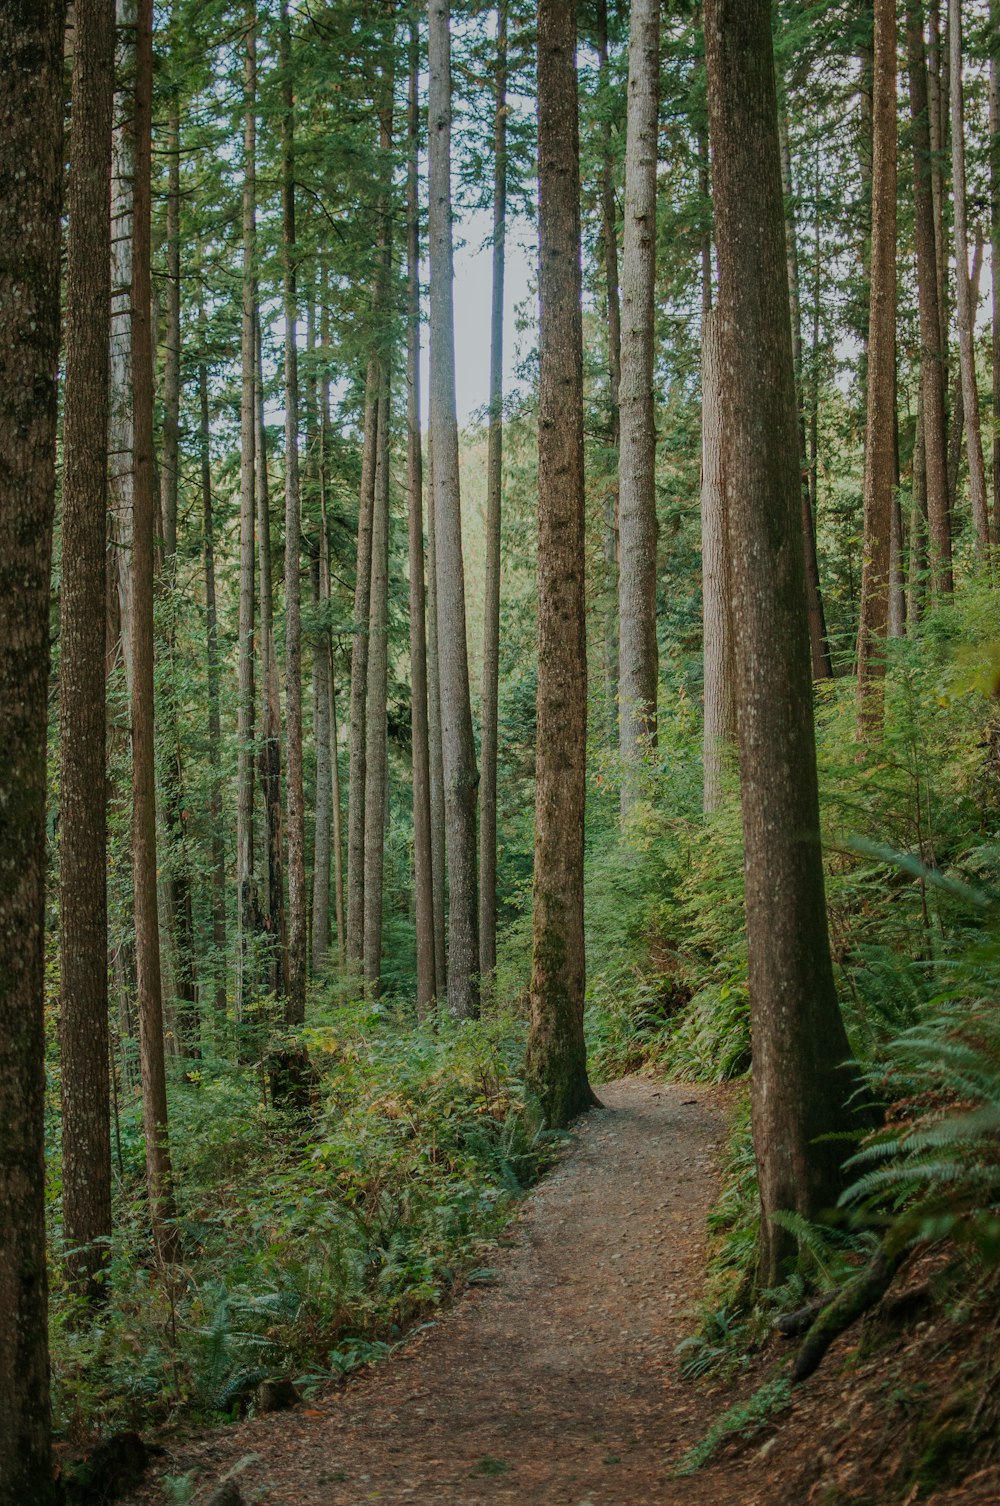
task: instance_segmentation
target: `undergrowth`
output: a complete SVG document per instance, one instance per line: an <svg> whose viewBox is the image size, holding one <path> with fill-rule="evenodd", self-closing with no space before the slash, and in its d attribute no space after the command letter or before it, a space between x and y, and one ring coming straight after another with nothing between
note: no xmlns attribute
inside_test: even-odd
<svg viewBox="0 0 1000 1506"><path fill-rule="evenodd" d="M56 1273L52 1304L53 1397L57 1429L69 1437L180 1418L203 1421L236 1416L265 1377L290 1377L307 1390L385 1354L413 1325L430 1318L455 1283L486 1279L488 1255L516 1203L552 1155L555 1140L541 1131L520 1079L523 1027L509 1018L459 1027L449 1020L416 1027L392 1008L351 1005L323 1012L319 1004L305 1038L316 1073L309 1110L292 1114L274 1107L252 1075L221 1060L203 1063L198 1086L177 1081L171 1093L183 1263L158 1270L143 1207L140 1108L131 1102L122 1113L115 1235L107 1269L107 1300L90 1323ZM50 1213L56 1242L59 1228L58 1157L51 1158Z"/></svg>

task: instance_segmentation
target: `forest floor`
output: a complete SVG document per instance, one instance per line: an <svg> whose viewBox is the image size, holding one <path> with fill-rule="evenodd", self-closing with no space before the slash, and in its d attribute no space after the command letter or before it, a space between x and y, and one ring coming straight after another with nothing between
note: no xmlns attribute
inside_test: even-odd
<svg viewBox="0 0 1000 1506"><path fill-rule="evenodd" d="M228 1500L277 1506L359 1506L363 1503L470 1506L781 1506L787 1503L880 1503L901 1498L893 1484L910 1432L887 1395L884 1347L872 1363L881 1369L863 1386L844 1378L844 1339L817 1376L797 1393L792 1407L747 1441L728 1443L714 1462L689 1477L675 1474L678 1463L727 1405L753 1391L773 1353L734 1385L682 1379L674 1348L691 1330L706 1271L706 1218L716 1190L718 1157L726 1132L726 1090L629 1078L599 1090L605 1107L585 1117L558 1167L533 1191L497 1260L489 1285L475 1285L390 1359L293 1410L260 1417L170 1446L131 1502L145 1506L182 1498L163 1481L186 1475L199 1506L229 1477ZM974 1470L965 1486L931 1496L937 1506L1000 1500L1000 1472ZM916 1488L904 1500L929 1499Z"/></svg>

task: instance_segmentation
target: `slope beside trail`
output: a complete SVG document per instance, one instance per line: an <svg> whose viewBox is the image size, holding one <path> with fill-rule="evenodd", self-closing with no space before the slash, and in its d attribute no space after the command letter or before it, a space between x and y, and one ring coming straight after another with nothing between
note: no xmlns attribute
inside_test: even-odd
<svg viewBox="0 0 1000 1506"><path fill-rule="evenodd" d="M390 1361L301 1408L257 1419L172 1449L155 1474L189 1475L202 1502L236 1465L243 1499L273 1506L356 1506L371 1501L452 1506L666 1506L756 1502L745 1460L738 1480L713 1470L687 1479L671 1476L671 1467L712 1419L712 1401L678 1374L675 1346L692 1328L691 1312L705 1281L705 1220L715 1187L717 1156L726 1129L722 1094L712 1088L628 1079L600 1089L603 1107L584 1118L564 1159L526 1201L511 1247L499 1254L494 1285L473 1288ZM151 1480L136 1501L163 1502L160 1486Z"/></svg>

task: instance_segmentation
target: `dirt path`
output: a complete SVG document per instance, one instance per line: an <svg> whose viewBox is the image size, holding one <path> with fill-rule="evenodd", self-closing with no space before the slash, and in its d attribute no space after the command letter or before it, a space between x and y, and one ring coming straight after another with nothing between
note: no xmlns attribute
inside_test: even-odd
<svg viewBox="0 0 1000 1506"><path fill-rule="evenodd" d="M717 1154L725 1127L720 1098L712 1089L628 1079L600 1090L606 1108L587 1117L565 1159L526 1203L515 1245L498 1258L496 1285L474 1289L390 1362L308 1407L251 1421L178 1449L155 1472L175 1476L193 1471L201 1502L237 1463L243 1499L273 1506L356 1506L369 1501L467 1506L674 1506L721 1502L719 1474L672 1479L669 1466L701 1432L712 1411L704 1395L678 1378L674 1348L687 1331L703 1283L705 1218L714 1189ZM753 1490L733 1492L731 1479L724 1499L733 1506L754 1506ZM165 1499L152 1482L140 1499L148 1503Z"/></svg>

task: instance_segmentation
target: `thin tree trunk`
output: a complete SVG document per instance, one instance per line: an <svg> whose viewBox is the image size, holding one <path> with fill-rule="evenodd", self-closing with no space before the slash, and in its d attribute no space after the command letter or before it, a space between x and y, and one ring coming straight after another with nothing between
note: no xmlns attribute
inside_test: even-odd
<svg viewBox="0 0 1000 1506"><path fill-rule="evenodd" d="M622 270L623 327L621 351L619 505L620 570L619 575L619 738L623 764L621 798L622 815L628 815L638 795L638 771L646 751L656 743L658 658L656 628L656 580L657 528L655 487L654 326L660 10L659 0L633 0L630 23L624 238Z"/></svg>
<svg viewBox="0 0 1000 1506"><path fill-rule="evenodd" d="M971 508L976 538L976 551L980 561L988 561L990 536L975 362L974 329L976 309L969 275L962 64L962 19L961 0L949 0L949 77L952 139L952 166L957 302L961 372Z"/></svg>
<svg viewBox="0 0 1000 1506"><path fill-rule="evenodd" d="M218 1036L224 1028L227 1002L227 940L225 843L223 833L223 795L220 752L221 738L220 669L217 618L215 564L214 517L210 457L210 421L207 370L203 358L199 365L199 444L202 500L208 696L208 754L211 783L210 803L212 866L212 919L215 1028ZM203 304L199 304L198 318L201 350L205 342L205 317Z"/></svg>
<svg viewBox="0 0 1000 1506"><path fill-rule="evenodd" d="M506 99L507 77L507 17L505 0L500 0L497 11L497 48L494 107L495 115L493 207L493 249L490 369L490 413L488 430L485 597L481 703L479 901L480 984L486 995L492 992L496 963L497 887L497 796L502 476L503 456L503 326L507 184Z"/></svg>
<svg viewBox="0 0 1000 1506"><path fill-rule="evenodd" d="M346 961L346 923L342 847L342 806L339 758L339 734L336 691L336 676L331 651L330 662L331 755L335 913L337 932L338 958L341 965Z"/></svg>
<svg viewBox="0 0 1000 1506"><path fill-rule="evenodd" d="M900 496L901 478L899 452L898 394L894 385L893 410L893 439L894 461L892 496L891 500L888 634L890 638L904 638L906 631L906 585L903 524Z"/></svg>
<svg viewBox="0 0 1000 1506"><path fill-rule="evenodd" d="M387 812L387 665L390 430L390 373L387 360L382 366L378 421L378 444L372 525L372 547L366 730L365 852L364 973L366 987L373 998L379 996L381 974L385 827Z"/></svg>
<svg viewBox="0 0 1000 1506"><path fill-rule="evenodd" d="M621 323L617 226L612 139L612 123L609 112L604 108L601 119L601 240L604 262L606 299L610 424L610 443L613 450L618 451L620 436ZM618 732L618 685L619 663L618 625L619 561L618 519L619 515L618 458L617 453L613 457L614 472L604 492L603 517L604 590L606 597L604 612L604 668L606 696L614 735ZM605 97L609 87L608 30L608 0L596 0L596 41L598 61L598 90Z"/></svg>
<svg viewBox="0 0 1000 1506"><path fill-rule="evenodd" d="M993 508L991 539L994 544L1000 543L1000 60L997 53L997 38L1000 34L1000 7L995 0L991 8L993 47L990 55L989 72L990 183L991 187L991 281L992 303L991 354L992 411L993 417L992 452Z"/></svg>
<svg viewBox="0 0 1000 1506"><path fill-rule="evenodd" d="M301 656L300 505L298 435L297 291L296 286L297 254L296 241L294 157L294 110L291 39L287 0L281 0L280 27L283 113L282 138L283 260L285 342L285 622L288 890L288 954L285 1003L285 1022L293 1026L304 1021L307 955Z"/></svg>
<svg viewBox="0 0 1000 1506"><path fill-rule="evenodd" d="M538 0L538 104L540 336L539 340L538 599L539 629L534 873L530 1021L526 1071L549 1127L563 1127L595 1102L587 1077L583 1019L586 966L583 915L584 822L586 783L587 665L586 655L582 331L580 263L578 88L575 59L575 0Z"/></svg>
<svg viewBox="0 0 1000 1506"><path fill-rule="evenodd" d="M0 735L4 752L0 772L0 1268L0 1506L54 1503L48 1349L45 1225L45 1002L46 750L60 303L60 215L63 163L63 6L55 0L0 8L0 283L0 618Z"/></svg>
<svg viewBox="0 0 1000 1506"><path fill-rule="evenodd" d="M704 726L703 809L708 815L722 804L725 772L734 761L736 739L735 674L729 576L726 554L725 489L723 471L723 437L721 429L721 379L718 314L710 309L702 321L702 464L701 513L704 673Z"/></svg>
<svg viewBox="0 0 1000 1506"><path fill-rule="evenodd" d="M783 110L779 110L779 140L783 195L785 206L785 233L793 355L796 378L800 463L802 494L802 517L811 657L813 678L817 680L831 677L832 671L820 583L816 542L816 523L811 492L811 479L807 443L803 375L800 281L791 171L791 157L787 118Z"/></svg>
<svg viewBox="0 0 1000 1506"><path fill-rule="evenodd" d="M950 502L953 514L957 513L958 495L965 430L965 407L961 360L954 372L948 443L948 479ZM983 245L981 237L977 236L973 251L970 278L970 299L973 310L978 307Z"/></svg>
<svg viewBox="0 0 1000 1506"><path fill-rule="evenodd" d="M479 971L476 830L477 773L469 688L456 403L450 155L451 105L449 0L429 0L429 100L430 416L434 455L434 512L436 536L438 643L449 889L447 994L449 1011L457 1018L475 1017L479 1008Z"/></svg>
<svg viewBox="0 0 1000 1506"><path fill-rule="evenodd" d="M349 733L347 924L347 961L360 967L364 961L364 885L366 718L369 613L370 609L373 510L377 446L379 361L373 352L367 370L362 462L358 520L353 640L351 662ZM378 318L379 300L377 291L372 303L372 321Z"/></svg>
<svg viewBox="0 0 1000 1506"><path fill-rule="evenodd" d="M436 996L434 895L431 822L428 710L420 379L420 218L418 172L420 125L419 90L419 28L415 17L410 22L409 63L407 191L407 441L409 629L411 675L414 850L414 887L417 975L417 1011L422 1018L432 1007ZM494 311L496 306L494 270Z"/></svg>
<svg viewBox="0 0 1000 1506"><path fill-rule="evenodd" d="M320 386L317 469L319 488L319 528L316 555L316 592L317 618L313 638L314 739L316 757L312 937L313 970L319 973L325 965L330 943L330 875L333 813L331 764L336 755L331 732L331 685L330 576L327 498L327 447L330 399L329 358L329 321L326 267L324 263L320 279L320 340L322 355Z"/></svg>
<svg viewBox="0 0 1000 1506"><path fill-rule="evenodd" d="M907 583L907 622L909 634L913 636L922 615L927 589L929 527L927 483L927 448L925 432L923 387L918 390L912 469L912 503L910 519L909 560Z"/></svg>
<svg viewBox="0 0 1000 1506"><path fill-rule="evenodd" d="M830 1137L844 1129L851 1076L842 1066L850 1053L833 981L826 918L808 649L794 374L790 334L770 7L768 0L705 0L705 27L718 265L725 492L735 640L746 885L746 918L754 1057L753 1128L762 1208L760 1281L766 1286L778 1280L791 1240L770 1218L777 1210L796 1210L808 1219L836 1201L843 1148Z"/></svg>
<svg viewBox="0 0 1000 1506"><path fill-rule="evenodd" d="M435 974L437 998L444 991L446 976L446 862L445 807L438 644L437 580L433 469L433 443L429 437L427 500L428 526L427 589L428 729L431 841L433 896Z"/></svg>
<svg viewBox="0 0 1000 1506"><path fill-rule="evenodd" d="M256 501L260 595L261 664L264 681L259 763L267 836L266 891L264 909L269 948L268 988L277 1000L284 997L288 946L284 885L282 796L281 789L281 715L279 669L274 635L269 493L260 320L258 310L255 316L256 344Z"/></svg>
<svg viewBox="0 0 1000 1506"><path fill-rule="evenodd" d="M132 317L134 476L132 556L132 760L133 806L132 836L139 1029L147 1178L151 1220L158 1259L173 1261L178 1253L172 1173L168 1134L157 895L153 646L154 491L150 233L152 93L152 0L139 0L136 30L135 102L135 160L132 263Z"/></svg>
<svg viewBox="0 0 1000 1506"><path fill-rule="evenodd" d="M73 74L73 157L69 183L62 505L62 584L60 598L60 1006L63 1232L70 1278L91 1300L100 1297L111 1229L111 1185L107 935L107 866L105 633L110 284L110 184L115 35L115 0L77 0Z"/></svg>
<svg viewBox="0 0 1000 1506"><path fill-rule="evenodd" d="M941 342L941 313L939 305L933 169L922 7L918 0L908 0L906 15L910 108L913 136L914 205L920 339L920 379L923 445L926 454L921 466L925 477L932 593L937 596L951 591L953 582L947 460L945 357Z"/></svg>
<svg viewBox="0 0 1000 1506"><path fill-rule="evenodd" d="M867 403L864 486L864 537L861 602L857 656L859 737L870 738L880 735L883 718L884 641L888 631L892 514L895 471L896 208L896 0L875 0L872 216L871 233Z"/></svg>
<svg viewBox="0 0 1000 1506"><path fill-rule="evenodd" d="M256 238L256 0L247 0L244 69L245 111L244 115L242 223L243 246L241 347L240 558L238 648L237 757L237 881L239 932L237 967L236 1017L239 1023L256 992L255 955L259 908L254 863L254 736L255 474L255 376Z"/></svg>

